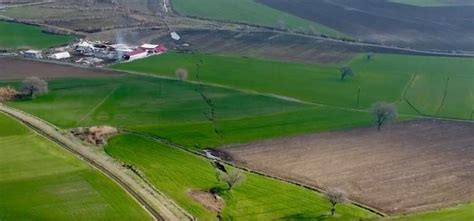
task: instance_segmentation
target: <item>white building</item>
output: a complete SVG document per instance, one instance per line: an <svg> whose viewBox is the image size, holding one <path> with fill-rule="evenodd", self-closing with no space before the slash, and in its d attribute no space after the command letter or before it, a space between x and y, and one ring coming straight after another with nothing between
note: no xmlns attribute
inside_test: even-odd
<svg viewBox="0 0 474 221"><path fill-rule="evenodd" d="M49 56L49 58L58 60L63 59L70 58L71 56L69 52L58 52L60 53L56 53Z"/></svg>
<svg viewBox="0 0 474 221"><path fill-rule="evenodd" d="M28 50L23 52L24 57L28 58L37 59L42 59L42 51L36 50Z"/></svg>
<svg viewBox="0 0 474 221"><path fill-rule="evenodd" d="M170 33L172 39L177 40L175 41L179 41L181 38L178 34L179 33L173 32Z"/></svg>

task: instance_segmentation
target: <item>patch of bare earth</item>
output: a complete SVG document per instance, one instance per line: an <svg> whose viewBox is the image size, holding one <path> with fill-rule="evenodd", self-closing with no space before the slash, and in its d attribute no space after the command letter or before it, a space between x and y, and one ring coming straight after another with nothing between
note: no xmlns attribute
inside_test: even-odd
<svg viewBox="0 0 474 221"><path fill-rule="evenodd" d="M348 192L351 199L366 204L390 214L407 213L422 211L445 207L474 200L474 123L433 120L418 120L391 125L379 132L372 128L363 128L344 131L309 135L265 141L227 148L223 150L235 163L260 171L320 188L337 188Z"/></svg>
<svg viewBox="0 0 474 221"><path fill-rule="evenodd" d="M124 73L112 71L95 69L91 68L86 68L76 67L68 65L62 65L53 63L49 63L37 61L14 58L4 57L0 57L0 80L14 80L23 79L27 77L34 76L47 79L57 78L80 77L89 77L112 76L117 76L124 75Z"/></svg>
<svg viewBox="0 0 474 221"><path fill-rule="evenodd" d="M203 205L208 209L212 211L217 213L221 211L224 206L224 202L222 198L217 195L213 194L209 192L197 190L189 191L189 195L195 200Z"/></svg>

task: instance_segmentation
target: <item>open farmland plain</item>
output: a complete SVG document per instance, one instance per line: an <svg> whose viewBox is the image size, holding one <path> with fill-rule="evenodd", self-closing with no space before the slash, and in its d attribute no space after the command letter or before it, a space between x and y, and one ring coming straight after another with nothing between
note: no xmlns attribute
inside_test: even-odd
<svg viewBox="0 0 474 221"><path fill-rule="evenodd" d="M11 105L40 117L62 128L69 128L107 124L114 126L157 135L188 147L197 148L215 147L226 144L248 142L259 139L311 132L325 131L371 124L370 114L363 112L328 107L309 105L260 95L243 93L238 91L213 87L204 87L204 93L211 99L215 106L215 120L214 124L205 117L210 110L197 91L198 85L172 80L161 79L152 77L128 76L119 77L87 79L65 79L49 81L50 87L50 93L34 100L28 100L10 103ZM215 127L220 131L220 136L214 132ZM56 111L54 115L50 114L52 110Z"/></svg>
<svg viewBox="0 0 474 221"><path fill-rule="evenodd" d="M151 220L150 216L127 194L119 186L104 175L72 156L67 152L39 135L34 133L18 122L0 113L0 169L0 194L1 198L0 205L0 220L88 220L92 217L102 220Z"/></svg>
<svg viewBox="0 0 474 221"><path fill-rule="evenodd" d="M28 48L39 49L46 48L59 45L67 44L75 38L72 36L51 34L43 32L40 27L12 22L8 22L0 20L0 48L8 49L17 48Z"/></svg>
<svg viewBox="0 0 474 221"><path fill-rule="evenodd" d="M393 45L430 50L459 51L474 51L474 47L472 43L473 25L473 5L468 5L444 7L418 7L381 0L334 0L328 1L296 0L292 1L284 0L255 0L258 2L278 10L327 26L357 39L389 45ZM439 1L435 0L415 1L410 0L405 2L431 4L438 2L455 4L457 1Z"/></svg>
<svg viewBox="0 0 474 221"><path fill-rule="evenodd" d="M469 0L390 0L388 1L399 3L410 5L426 7L441 6L457 6L474 5L474 2L473 2Z"/></svg>
<svg viewBox="0 0 474 221"><path fill-rule="evenodd" d="M202 190L206 191L214 187L223 187L216 177L215 171L208 160L191 154L181 150L163 145L139 136L131 135L115 136L106 147L106 151L112 156L125 162L133 164L142 171L153 184L171 197L200 220L212 220L216 214L191 198L190 192L194 190ZM333 217L329 216L329 205L321 195L305 188L249 173L245 173L246 179L243 183L230 192L225 192L222 196L225 201L223 216L225 220L299 220L303 219L314 220L358 220L368 218L376 218L377 216L367 211L350 204L338 205L338 215Z"/></svg>
<svg viewBox="0 0 474 221"><path fill-rule="evenodd" d="M350 192L350 198L382 210L391 214L406 213L436 209L472 201L474 196L472 169L474 168L473 155L474 135L474 123L430 120L417 120L393 125L379 132L372 128L364 128L338 132L310 135L265 141L223 149L229 159L237 163L254 169L322 188L338 188Z"/></svg>
<svg viewBox="0 0 474 221"><path fill-rule="evenodd" d="M270 61L250 58L232 57L198 54L188 54L170 53L162 56L152 57L133 62L113 66L114 69L139 72L174 77L174 73L177 68L186 68L190 74L189 80L195 81L197 72L195 66L198 62L202 61L200 80L207 83L221 85L242 90L273 94L297 99L306 102L327 106L343 108L364 110L373 103L379 101L393 102L397 104L401 113L407 114L438 117L466 119L472 119L474 96L474 60L470 58L456 58L377 54L369 61L363 56L357 56L346 64L355 71L355 76L344 81L339 78L339 66L329 64L325 65L305 64ZM360 88L360 98L357 97Z"/></svg>
<svg viewBox="0 0 474 221"><path fill-rule="evenodd" d="M332 29L319 24L287 13L283 11L277 10L252 0L242 0L238 1L228 0L171 0L172 5L174 10L183 15L192 16L210 19L238 22L256 25L303 31L314 33L320 33L336 37L337 36L341 37L346 35Z"/></svg>

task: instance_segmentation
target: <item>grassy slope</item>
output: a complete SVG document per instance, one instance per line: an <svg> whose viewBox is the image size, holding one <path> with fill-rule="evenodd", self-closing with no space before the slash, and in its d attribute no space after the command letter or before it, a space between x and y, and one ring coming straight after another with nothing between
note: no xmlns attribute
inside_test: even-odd
<svg viewBox="0 0 474 221"><path fill-rule="evenodd" d="M56 80L50 82L50 93L33 101L13 102L11 105L31 113L64 128L109 124L120 127L124 127L161 136L190 147L197 147L218 146L223 144L247 142L254 140L273 137L327 130L332 130L370 124L371 119L367 113L342 110L334 108L305 105L257 95L251 95L230 90L211 87L204 87L205 93L211 98L216 108L216 124L223 137L217 136L214 132L212 125L203 115L209 110L196 90L197 85L171 80L163 80L147 77L130 77L96 79L92 80L76 79ZM54 110L55 114L50 114Z"/></svg>
<svg viewBox="0 0 474 221"><path fill-rule="evenodd" d="M129 63L115 65L113 68L174 77L174 71L181 67L188 69L190 73L190 80L194 80L196 72L195 65L199 60L203 60L202 72L200 78L204 81L244 89L293 97L306 101L349 108L366 108L376 101L398 102L402 113L415 113L404 101L404 93L406 87L406 98L424 113L435 116L468 119L472 109L471 105L474 101L474 64L473 59L391 55L377 55L369 62L362 56L357 57L349 64L357 74L343 82L339 80L338 66L311 65L259 60L255 59L217 56L197 54L185 54L169 53L165 55L153 57ZM445 92L447 77L450 77L446 101L439 111ZM360 102L357 106L357 90L361 89ZM438 102L431 102L434 98Z"/></svg>
<svg viewBox="0 0 474 221"><path fill-rule="evenodd" d="M280 27L279 23L283 21L286 28L292 29L316 31L319 33L334 36L346 36L337 31L319 24L298 17L269 7L251 0L241 0L237 1L233 0L172 0L173 8L178 12L184 15L193 16L219 20L234 21L266 26L273 27Z"/></svg>
<svg viewBox="0 0 474 221"><path fill-rule="evenodd" d="M40 27L10 22L0 21L0 48L33 48L38 49L52 47L52 46L65 44L73 40L73 36L58 35L43 33Z"/></svg>
<svg viewBox="0 0 474 221"><path fill-rule="evenodd" d="M0 130L0 190L0 220L88 220L92 217L98 220L145 220L150 218L146 212L129 196L111 180L83 163L59 147L31 132L19 123L1 114L0 116Z"/></svg>
<svg viewBox="0 0 474 221"><path fill-rule="evenodd" d="M148 178L156 186L174 199L190 212L202 220L209 220L216 216L193 200L187 193L191 190L207 190L213 187L221 186L209 161L192 155L177 149L168 147L133 135L122 135L112 139L106 148L107 152L114 157L137 166ZM329 210L329 205L321 196L306 189L267 178L246 173L247 179L230 194L225 194L226 205L223 214L227 219L242 220L274 220L278 219L289 220L301 218L313 219L318 217L325 220ZM338 206L337 220L356 220L374 215L351 205ZM330 218L326 220L334 220Z"/></svg>

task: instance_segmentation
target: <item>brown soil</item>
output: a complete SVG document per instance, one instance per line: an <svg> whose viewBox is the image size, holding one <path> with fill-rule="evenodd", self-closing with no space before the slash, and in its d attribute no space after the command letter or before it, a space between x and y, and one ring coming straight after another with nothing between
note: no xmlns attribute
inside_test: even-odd
<svg viewBox="0 0 474 221"><path fill-rule="evenodd" d="M364 128L345 131L317 134L265 141L223 149L232 157L234 162L253 169L320 188L337 188L348 192L350 198L391 214L415 212L445 207L474 200L474 123L433 120L418 120L389 126L380 132L372 128Z"/></svg>
<svg viewBox="0 0 474 221"><path fill-rule="evenodd" d="M195 200L203 205L208 209L212 211L217 213L217 212L221 211L224 206L224 202L223 199L218 196L208 192L204 191L203 191L194 190L189 192L189 195Z"/></svg>
<svg viewBox="0 0 474 221"><path fill-rule="evenodd" d="M125 75L124 73L111 71L76 67L67 65L63 65L23 59L16 58L0 57L0 80L14 80L23 79L27 77L34 76L47 79L56 78L81 77L113 76Z"/></svg>

